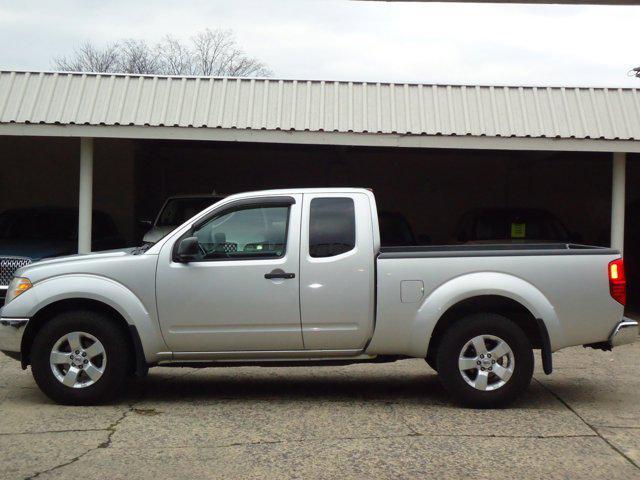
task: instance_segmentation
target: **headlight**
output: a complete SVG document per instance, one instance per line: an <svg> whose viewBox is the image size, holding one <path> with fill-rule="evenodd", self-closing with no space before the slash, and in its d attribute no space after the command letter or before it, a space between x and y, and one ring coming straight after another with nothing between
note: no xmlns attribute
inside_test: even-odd
<svg viewBox="0 0 640 480"><path fill-rule="evenodd" d="M7 292L5 301L5 305L18 296L32 287L32 284L28 278L22 277L14 277L9 284Z"/></svg>

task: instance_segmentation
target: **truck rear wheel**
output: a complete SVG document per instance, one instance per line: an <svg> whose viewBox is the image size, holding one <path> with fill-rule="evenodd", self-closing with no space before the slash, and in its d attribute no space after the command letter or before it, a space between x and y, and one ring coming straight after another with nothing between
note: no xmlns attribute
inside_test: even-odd
<svg viewBox="0 0 640 480"><path fill-rule="evenodd" d="M40 389L50 398L58 403L72 405L89 405L107 402L117 395L127 375L130 355L126 336L116 324L104 314L91 311L71 311L59 314L44 325L35 337L31 351L33 376Z"/></svg>
<svg viewBox="0 0 640 480"><path fill-rule="evenodd" d="M524 332L514 323L500 315L489 313L471 315L455 323L444 335L438 349L437 360L438 374L445 388L456 401L466 406L478 408L490 408L503 407L512 402L524 392L530 383L533 373L534 363L532 347Z"/></svg>

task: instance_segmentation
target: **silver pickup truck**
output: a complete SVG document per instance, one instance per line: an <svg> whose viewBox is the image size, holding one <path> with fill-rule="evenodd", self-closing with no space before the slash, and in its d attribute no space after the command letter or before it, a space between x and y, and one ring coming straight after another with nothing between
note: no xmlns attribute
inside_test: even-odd
<svg viewBox="0 0 640 480"><path fill-rule="evenodd" d="M618 250L567 244L381 247L376 204L371 191L345 188L273 190L232 195L203 211L154 244L127 251L73 256L37 262L17 271L0 314L0 350L31 368L37 385L53 400L67 404L91 404L111 400L129 374L145 375L150 366L311 365L393 361L406 358L423 358L437 372L446 389L457 402L474 407L503 407L523 392L530 382L534 366L533 349L540 349L544 372L552 372L552 351L579 344L604 349L635 341L639 324L622 316L625 299L625 270Z"/></svg>

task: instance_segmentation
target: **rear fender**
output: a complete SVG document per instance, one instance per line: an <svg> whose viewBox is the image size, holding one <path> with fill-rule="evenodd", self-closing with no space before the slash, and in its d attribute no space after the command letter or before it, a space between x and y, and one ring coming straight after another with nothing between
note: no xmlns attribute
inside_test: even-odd
<svg viewBox="0 0 640 480"><path fill-rule="evenodd" d="M411 354L418 357L425 357L429 340L437 323L449 308L464 300L479 296L494 295L506 297L519 303L530 311L535 318L543 321L548 333L553 351L563 344L563 335L561 327L553 306L540 290L533 285L515 276L497 272L476 272L451 279L434 290L423 302L417 312L411 328L410 347Z"/></svg>

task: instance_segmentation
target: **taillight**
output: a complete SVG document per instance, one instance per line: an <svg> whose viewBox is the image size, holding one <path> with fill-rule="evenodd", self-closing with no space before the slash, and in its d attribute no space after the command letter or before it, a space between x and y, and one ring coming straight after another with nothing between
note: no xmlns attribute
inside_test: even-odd
<svg viewBox="0 0 640 480"><path fill-rule="evenodd" d="M611 297L624 306L626 302L626 278L623 259L622 258L611 261L608 265L608 271L610 291Z"/></svg>

